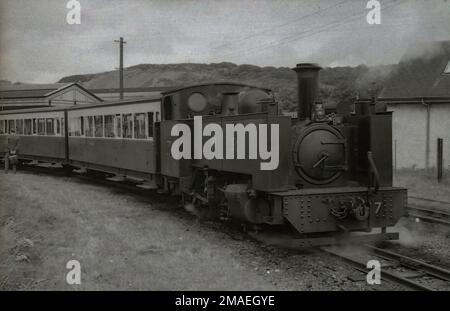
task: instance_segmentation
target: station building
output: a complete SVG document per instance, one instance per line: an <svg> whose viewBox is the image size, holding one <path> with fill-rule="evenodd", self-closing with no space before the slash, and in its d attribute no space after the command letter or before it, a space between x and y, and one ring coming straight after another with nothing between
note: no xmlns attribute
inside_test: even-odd
<svg viewBox="0 0 450 311"><path fill-rule="evenodd" d="M33 108L59 106L67 106L99 103L103 101L100 97L96 95L79 84L75 83L55 83L53 84L4 84L0 85L0 110L11 110L29 108Z"/></svg>
<svg viewBox="0 0 450 311"><path fill-rule="evenodd" d="M394 168L399 169L405 168L430 169L435 168L437 164L437 138L443 138L443 169L450 169L450 41L437 42L423 43L410 48L403 56L398 66L385 84L384 88L378 97L378 101L386 105L387 109L393 112L393 157Z"/></svg>

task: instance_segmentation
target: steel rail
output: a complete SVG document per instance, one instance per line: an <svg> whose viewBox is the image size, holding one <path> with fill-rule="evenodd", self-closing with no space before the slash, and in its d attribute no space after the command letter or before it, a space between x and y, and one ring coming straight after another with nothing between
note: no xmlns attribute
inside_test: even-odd
<svg viewBox="0 0 450 311"><path fill-rule="evenodd" d="M388 281L402 285L412 290L433 291L434 289L428 286L424 285L412 280L415 277L419 277L425 275L446 281L450 281L450 271L440 267L390 251L378 248L371 245L363 245L361 248L361 252L365 254L372 254L379 258L389 261L394 261L395 265L384 265L384 267L404 267L418 272L418 275L407 277L403 276L393 271L381 271L381 278ZM320 250L336 257L340 258L356 267L359 271L367 271L366 262L358 259L351 255L340 252L334 247L321 247Z"/></svg>
<svg viewBox="0 0 450 311"><path fill-rule="evenodd" d="M369 249L376 254L385 257L385 258L395 260L399 262L404 266L425 272L426 274L431 275L442 280L450 282L450 270L439 267L435 265L429 264L423 261L419 260L403 255L384 249L378 248L374 246L370 245L363 245L368 249Z"/></svg>
<svg viewBox="0 0 450 311"><path fill-rule="evenodd" d="M411 205L408 205L408 215L409 217L418 218L428 222L439 223L445 225L450 226L450 213L444 211L433 209L425 208L413 205L409 204Z"/></svg>
<svg viewBox="0 0 450 311"><path fill-rule="evenodd" d="M408 198L412 198L413 199L426 201L430 202L443 204L448 205L450 205L450 202L439 200L432 199L428 198L424 198L415 196L408 196Z"/></svg>

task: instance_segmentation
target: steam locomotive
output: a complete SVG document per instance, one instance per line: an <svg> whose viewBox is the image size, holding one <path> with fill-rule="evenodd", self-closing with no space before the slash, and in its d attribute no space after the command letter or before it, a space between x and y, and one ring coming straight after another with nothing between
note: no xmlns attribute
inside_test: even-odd
<svg viewBox="0 0 450 311"><path fill-rule="evenodd" d="M327 115L317 98L320 67L315 64L298 64L293 70L297 73L298 87L298 117L294 119L280 114L278 106L270 90L243 84L231 83L212 83L173 89L152 97L114 102L66 107L41 108L0 112L0 145L7 146L12 135L18 138L20 160L32 165L41 162L61 164L80 173L92 171L103 172L107 178L118 182L133 178L139 187L182 196L183 202L214 217L232 219L249 224L292 231L292 237L285 241L290 246L310 246L352 241L362 242L398 239L399 233L387 232L387 228L395 225L405 211L407 200L407 189L393 187L392 164L392 120L390 111L374 111L367 103L357 104L354 112L345 111ZM201 131L211 124L225 133L228 127L240 125L245 129L260 125L267 126L269 134L274 134L271 129L274 125L278 131L276 142L278 162L276 166L268 170L261 169L264 159L260 158L194 157L178 157L173 155L173 145L180 136L174 135L174 128L184 127L196 131L194 121L202 116ZM216 141L213 150L238 150L238 141L227 136L224 141ZM247 152L262 142L259 134L253 138L247 131L241 139ZM268 141L266 147L274 149L276 143ZM184 148L180 152L192 154L196 151ZM200 137L202 145L212 138ZM372 232L376 227L380 232Z"/></svg>

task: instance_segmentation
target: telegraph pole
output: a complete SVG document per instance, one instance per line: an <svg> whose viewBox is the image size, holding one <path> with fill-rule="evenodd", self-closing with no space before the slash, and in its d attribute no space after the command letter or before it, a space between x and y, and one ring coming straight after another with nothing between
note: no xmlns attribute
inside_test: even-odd
<svg viewBox="0 0 450 311"><path fill-rule="evenodd" d="M123 40L123 37L120 37L120 40L116 40L113 42L119 43L120 51L120 66L119 70L120 78L120 99L123 99L124 86L123 73L123 45L127 43Z"/></svg>

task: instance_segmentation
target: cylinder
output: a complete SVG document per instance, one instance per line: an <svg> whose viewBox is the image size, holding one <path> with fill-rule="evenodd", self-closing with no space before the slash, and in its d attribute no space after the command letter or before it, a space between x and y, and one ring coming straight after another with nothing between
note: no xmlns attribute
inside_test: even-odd
<svg viewBox="0 0 450 311"><path fill-rule="evenodd" d="M317 100L318 86L319 70L322 68L316 64L312 63L301 63L296 66L293 70L297 73L298 91L298 108L297 106L298 119L311 119L311 115L316 98Z"/></svg>

